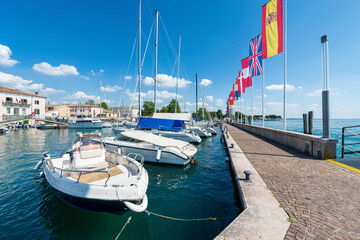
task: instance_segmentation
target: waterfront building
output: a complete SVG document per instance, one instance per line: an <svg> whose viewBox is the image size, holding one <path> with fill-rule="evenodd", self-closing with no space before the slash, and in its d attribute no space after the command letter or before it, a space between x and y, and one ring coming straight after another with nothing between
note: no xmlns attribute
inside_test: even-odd
<svg viewBox="0 0 360 240"><path fill-rule="evenodd" d="M15 89L0 86L0 121L10 120L14 119L18 119L19 117L33 115L36 117L44 117L45 113L45 103L46 97L39 95L39 92L35 92L35 94L25 92Z"/></svg>
<svg viewBox="0 0 360 240"><path fill-rule="evenodd" d="M118 117L117 113L110 110L104 109L102 109L102 116L104 116L108 118L116 118Z"/></svg>
<svg viewBox="0 0 360 240"><path fill-rule="evenodd" d="M100 115L100 107L95 105L79 104L74 104L72 105L67 105L70 109L70 117L74 117L77 115L85 115L87 116L96 117Z"/></svg>
<svg viewBox="0 0 360 240"><path fill-rule="evenodd" d="M48 117L52 117L69 118L70 116L70 107L67 106L62 104L54 105L47 104L45 107L45 115Z"/></svg>
<svg viewBox="0 0 360 240"><path fill-rule="evenodd" d="M115 112L119 118L127 118L125 117L132 118L137 118L139 113L139 109L134 107L130 107L132 108L129 110L129 106L124 106L120 107L110 107L109 110Z"/></svg>

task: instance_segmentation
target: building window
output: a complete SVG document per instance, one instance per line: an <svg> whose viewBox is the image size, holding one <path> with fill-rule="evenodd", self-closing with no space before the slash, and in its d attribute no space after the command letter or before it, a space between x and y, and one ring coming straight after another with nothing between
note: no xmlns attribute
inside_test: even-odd
<svg viewBox="0 0 360 240"><path fill-rule="evenodd" d="M6 98L6 102L12 102L14 100L12 98L8 97Z"/></svg>
<svg viewBox="0 0 360 240"><path fill-rule="evenodd" d="M21 103L23 104L27 104L27 99L21 99Z"/></svg>
<svg viewBox="0 0 360 240"><path fill-rule="evenodd" d="M26 115L26 109L24 107L22 110L22 115Z"/></svg>
<svg viewBox="0 0 360 240"><path fill-rule="evenodd" d="M19 108L14 108L14 115L19 115Z"/></svg>
<svg viewBox="0 0 360 240"><path fill-rule="evenodd" d="M35 104L38 105L39 105L39 100L35 100Z"/></svg>
<svg viewBox="0 0 360 240"><path fill-rule="evenodd" d="M40 114L40 110L38 109L34 109L34 113L36 114Z"/></svg>
<svg viewBox="0 0 360 240"><path fill-rule="evenodd" d="M7 110L7 114L11 114L11 108L8 107Z"/></svg>

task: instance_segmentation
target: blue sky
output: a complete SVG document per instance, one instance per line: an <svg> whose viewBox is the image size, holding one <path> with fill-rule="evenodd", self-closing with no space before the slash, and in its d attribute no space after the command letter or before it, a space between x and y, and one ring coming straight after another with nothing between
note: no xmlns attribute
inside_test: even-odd
<svg viewBox="0 0 360 240"><path fill-rule="evenodd" d="M41 94L46 94L50 103L66 102L64 103L84 102L88 99L99 99L99 80L101 76L103 89L102 98L107 100L110 105L129 104L134 88L137 71L136 58L136 48L128 71L131 53L137 33L138 1L35 1L6 1L2 3L3 12L0 16L2 24L2 32L0 40L0 85L16 88L31 92L40 90ZM176 72L174 65L177 53L179 32L182 32L181 64L179 92L181 107L189 111L194 109L195 95L195 72L205 84L204 88L210 109L225 109L225 102L241 67L241 59L248 56L249 40L261 33L261 6L267 2L261 0L189 1L142 0L142 55L144 52L155 9L160 10L159 31L159 72L161 82L158 87L160 102L157 107L167 104L175 94L174 79ZM306 0L302 1L288 1L288 79L287 117L301 117L303 113L313 110L315 117L321 117L321 50L320 37L325 34L329 34L331 106L331 118L360 118L359 103L360 71L357 61L357 54L360 49L359 37L360 31L356 24L360 1ZM266 108L266 114L282 114L282 89L276 91L283 82L283 53L265 60ZM154 71L154 39L152 35L142 71L143 79L142 95L144 100L151 100L153 87L151 79ZM254 98L255 114L261 114L261 76L254 79ZM248 89L248 106L250 106L250 89ZM128 79L124 85L126 75Z"/></svg>

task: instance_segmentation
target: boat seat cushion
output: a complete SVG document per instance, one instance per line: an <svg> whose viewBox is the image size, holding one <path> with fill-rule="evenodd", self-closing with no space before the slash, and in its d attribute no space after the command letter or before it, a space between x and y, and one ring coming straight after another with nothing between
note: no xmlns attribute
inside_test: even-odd
<svg viewBox="0 0 360 240"><path fill-rule="evenodd" d="M85 165L77 167L76 170L80 170L93 171L97 171L105 169L108 167L108 162L104 161L105 162L100 162L98 163Z"/></svg>
<svg viewBox="0 0 360 240"><path fill-rule="evenodd" d="M80 156L81 159L85 159L92 158L101 157L102 153L102 150L100 149L96 149L98 150L85 151L81 151Z"/></svg>

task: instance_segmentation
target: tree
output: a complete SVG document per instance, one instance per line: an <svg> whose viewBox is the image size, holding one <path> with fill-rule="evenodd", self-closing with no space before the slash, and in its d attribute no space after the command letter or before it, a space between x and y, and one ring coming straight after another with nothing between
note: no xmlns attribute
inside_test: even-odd
<svg viewBox="0 0 360 240"><path fill-rule="evenodd" d="M145 101L143 105L142 115L145 116L152 116L154 112L154 102L150 101Z"/></svg>
<svg viewBox="0 0 360 240"><path fill-rule="evenodd" d="M172 99L170 103L162 108L160 111L162 113L175 113L175 108L176 102L177 104L177 111L176 111L177 113L181 113L181 109L178 103L175 99Z"/></svg>
<svg viewBox="0 0 360 240"><path fill-rule="evenodd" d="M108 110L108 106L106 102L101 102L101 107L104 109Z"/></svg>
<svg viewBox="0 0 360 240"><path fill-rule="evenodd" d="M167 107L168 107L168 105L166 106L161 107L163 108L159 111L162 113L168 113L169 112Z"/></svg>
<svg viewBox="0 0 360 240"><path fill-rule="evenodd" d="M90 99L86 102L84 103L87 105L95 105L95 104L94 100Z"/></svg>
<svg viewBox="0 0 360 240"><path fill-rule="evenodd" d="M200 108L198 111L198 115L197 113L198 118L202 119L203 117L205 121L206 120L210 120L208 114L207 110L206 109L205 107L203 112L203 108Z"/></svg>
<svg viewBox="0 0 360 240"><path fill-rule="evenodd" d="M225 117L224 116L221 109L219 109L216 113L217 118L219 119L217 120L221 120Z"/></svg>

